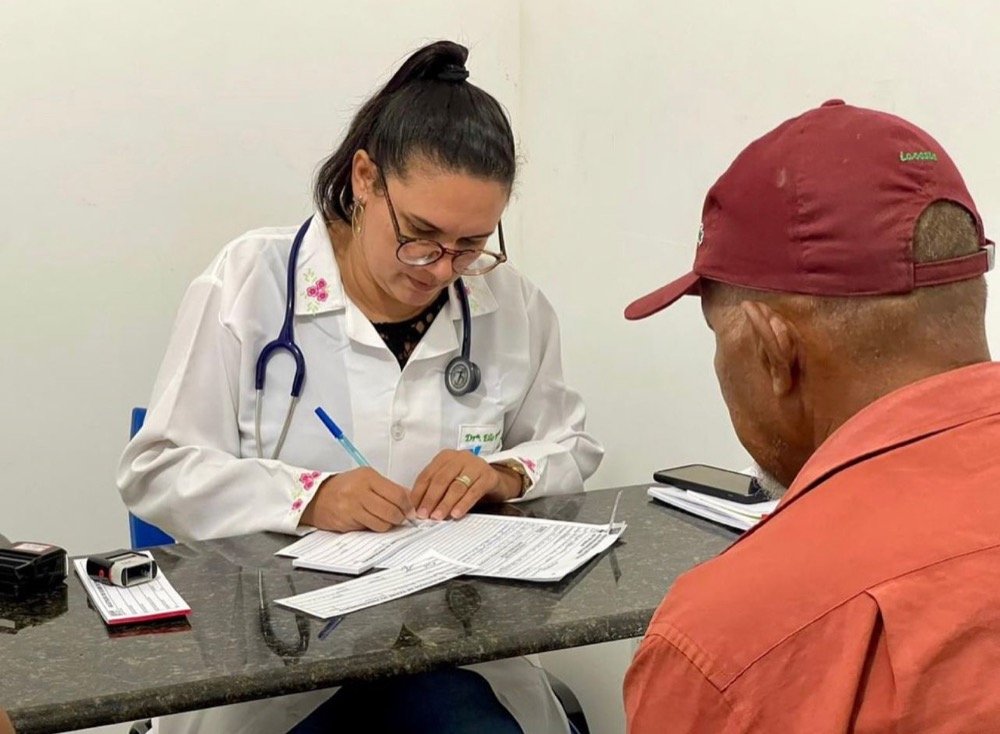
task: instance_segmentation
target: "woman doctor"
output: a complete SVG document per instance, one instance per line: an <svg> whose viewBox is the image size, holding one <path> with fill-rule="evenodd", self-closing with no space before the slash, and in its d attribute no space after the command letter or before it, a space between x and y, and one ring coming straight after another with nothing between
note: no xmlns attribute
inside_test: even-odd
<svg viewBox="0 0 1000 734"><path fill-rule="evenodd" d="M465 47L442 41L418 50L357 113L340 147L322 166L314 189L318 212L302 227L255 230L230 243L191 285L181 306L143 427L123 452L118 484L130 511L182 540L206 539L265 530L294 533L303 525L340 531L365 528L384 532L411 517L460 518L479 502L517 501L555 493L578 492L599 463L603 450L585 430L581 398L563 383L557 320L544 295L506 262L501 219L515 179L515 150L509 122L496 99L467 81ZM523 658L403 679L370 710L350 687L302 694L173 717L160 722L160 732L305 732L341 729L354 715L365 731L566 732L566 722L541 672ZM359 468L312 412L322 405L372 466ZM385 696L419 696L423 706L386 701ZM300 404L289 400L298 378L302 379ZM261 357L281 332L280 347ZM405 706L404 723L389 719Z"/></svg>

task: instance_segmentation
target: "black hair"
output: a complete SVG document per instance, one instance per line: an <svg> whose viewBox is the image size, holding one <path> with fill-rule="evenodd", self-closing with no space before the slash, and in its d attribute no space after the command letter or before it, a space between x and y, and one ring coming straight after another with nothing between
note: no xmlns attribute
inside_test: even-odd
<svg viewBox="0 0 1000 734"><path fill-rule="evenodd" d="M464 67L469 49L449 41L439 41L417 50L401 66L387 83L358 110L340 147L321 165L313 191L316 204L328 222L338 219L349 221L353 197L351 175L354 154L361 149L366 150L385 176L395 173L404 174L414 155L420 155L450 171L458 171L500 182L512 189L516 170L516 157L512 130L504 110L494 97L467 81L468 73Z"/></svg>

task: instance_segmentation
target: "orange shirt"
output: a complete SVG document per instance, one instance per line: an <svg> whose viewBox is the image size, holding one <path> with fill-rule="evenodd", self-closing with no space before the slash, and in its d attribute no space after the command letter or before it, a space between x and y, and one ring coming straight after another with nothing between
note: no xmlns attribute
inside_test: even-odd
<svg viewBox="0 0 1000 734"><path fill-rule="evenodd" d="M1000 732L1000 363L987 363L959 369L906 386L869 405L843 425L811 456L775 512L723 553L681 577L661 603L626 677L625 700L630 734L670 732L746 732L826 734L835 732L962 733Z"/></svg>

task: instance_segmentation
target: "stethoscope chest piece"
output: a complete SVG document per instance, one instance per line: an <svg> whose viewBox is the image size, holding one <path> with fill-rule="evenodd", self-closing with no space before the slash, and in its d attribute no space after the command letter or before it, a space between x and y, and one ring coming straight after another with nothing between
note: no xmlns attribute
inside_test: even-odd
<svg viewBox="0 0 1000 734"><path fill-rule="evenodd" d="M454 396L459 397L471 393L477 389L481 381L480 367L463 355L460 355L451 360L445 369L445 380L448 391Z"/></svg>
<svg viewBox="0 0 1000 734"><path fill-rule="evenodd" d="M477 389L481 381L481 372L477 364L470 359L471 346L471 310L467 291L464 283L460 277L454 285L461 309L462 317L462 335L460 355L452 359L447 365L444 375L446 387L452 396L459 397L469 394Z"/></svg>

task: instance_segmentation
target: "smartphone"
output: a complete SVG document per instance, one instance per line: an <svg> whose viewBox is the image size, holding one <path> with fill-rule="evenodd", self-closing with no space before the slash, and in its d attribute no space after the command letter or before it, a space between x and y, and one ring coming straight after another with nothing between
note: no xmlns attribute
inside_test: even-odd
<svg viewBox="0 0 1000 734"><path fill-rule="evenodd" d="M701 464L694 464L656 471L653 476L655 481L685 489L741 503L753 503L765 501L769 498L755 478L741 473Z"/></svg>

